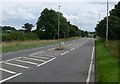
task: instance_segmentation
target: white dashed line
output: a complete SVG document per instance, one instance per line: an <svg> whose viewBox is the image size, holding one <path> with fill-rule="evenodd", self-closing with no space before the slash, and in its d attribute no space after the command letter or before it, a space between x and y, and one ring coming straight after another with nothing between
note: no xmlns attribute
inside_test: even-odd
<svg viewBox="0 0 120 84"><path fill-rule="evenodd" d="M37 64L38 67L43 65L57 58L55 57L45 62L38 65Z"/></svg>
<svg viewBox="0 0 120 84"><path fill-rule="evenodd" d="M68 51L65 52L60 55L64 55L70 52Z"/></svg>
<svg viewBox="0 0 120 84"><path fill-rule="evenodd" d="M14 75L2 80L0 80L0 83L4 82L13 78L22 74L23 73L19 73L15 75Z"/></svg>
<svg viewBox="0 0 120 84"><path fill-rule="evenodd" d="M23 68L29 68L29 67L21 65L11 63L5 62L4 61L5 64L18 67Z"/></svg>
<svg viewBox="0 0 120 84"><path fill-rule="evenodd" d="M41 60L33 58L25 57L22 58L27 59L38 61L44 62L46 60Z"/></svg>
<svg viewBox="0 0 120 84"><path fill-rule="evenodd" d="M4 71L12 74L16 74L17 73L6 69L0 68L1 71Z"/></svg>
<svg viewBox="0 0 120 84"><path fill-rule="evenodd" d="M75 49L76 48L72 48L71 51Z"/></svg>
<svg viewBox="0 0 120 84"><path fill-rule="evenodd" d="M37 63L36 63L28 61L18 60L14 60L17 61L30 64L37 65L39 64Z"/></svg>

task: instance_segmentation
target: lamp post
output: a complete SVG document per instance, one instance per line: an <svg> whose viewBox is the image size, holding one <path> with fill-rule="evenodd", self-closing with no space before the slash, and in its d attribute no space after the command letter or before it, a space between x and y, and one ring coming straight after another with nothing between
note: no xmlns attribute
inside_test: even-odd
<svg viewBox="0 0 120 84"><path fill-rule="evenodd" d="M59 39L59 35L60 23L60 7L62 6L59 6L58 9L58 41Z"/></svg>
<svg viewBox="0 0 120 84"><path fill-rule="evenodd" d="M107 0L107 12L106 25L106 47L108 44L108 15L109 5L109 1Z"/></svg>

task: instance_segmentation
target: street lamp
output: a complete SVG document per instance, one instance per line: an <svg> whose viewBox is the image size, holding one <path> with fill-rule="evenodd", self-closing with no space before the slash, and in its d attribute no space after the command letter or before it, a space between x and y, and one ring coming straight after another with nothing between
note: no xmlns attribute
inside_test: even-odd
<svg viewBox="0 0 120 84"><path fill-rule="evenodd" d="M59 35L60 23L60 7L62 6L59 6L58 9L58 41L59 39Z"/></svg>
<svg viewBox="0 0 120 84"><path fill-rule="evenodd" d="M108 15L109 5L109 1L107 0L107 12L106 25L106 47L108 44Z"/></svg>

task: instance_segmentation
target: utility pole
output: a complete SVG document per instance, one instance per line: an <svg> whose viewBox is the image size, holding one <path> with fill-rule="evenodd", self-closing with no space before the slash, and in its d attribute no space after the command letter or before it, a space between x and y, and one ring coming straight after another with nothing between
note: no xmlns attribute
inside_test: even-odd
<svg viewBox="0 0 120 84"><path fill-rule="evenodd" d="M75 24L76 18L74 18L74 26ZM75 27L74 29L74 38L75 36Z"/></svg>
<svg viewBox="0 0 120 84"><path fill-rule="evenodd" d="M58 39L59 41L59 36L60 24L60 7L62 6L59 6L58 9Z"/></svg>
<svg viewBox="0 0 120 84"><path fill-rule="evenodd" d="M108 44L108 15L109 5L109 1L107 0L107 12L106 25L106 47Z"/></svg>
<svg viewBox="0 0 120 84"><path fill-rule="evenodd" d="M99 16L98 23L100 20L100 12L98 15Z"/></svg>

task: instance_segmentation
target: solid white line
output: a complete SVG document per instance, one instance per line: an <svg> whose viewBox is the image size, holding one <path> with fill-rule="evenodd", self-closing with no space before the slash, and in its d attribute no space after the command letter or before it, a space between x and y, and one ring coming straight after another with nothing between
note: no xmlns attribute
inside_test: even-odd
<svg viewBox="0 0 120 84"><path fill-rule="evenodd" d="M75 49L76 48L72 48L71 51Z"/></svg>
<svg viewBox="0 0 120 84"><path fill-rule="evenodd" d="M38 54L45 52L46 51L40 51L42 52L37 52L30 55L30 56Z"/></svg>
<svg viewBox="0 0 120 84"><path fill-rule="evenodd" d="M68 53L70 51L67 51L63 53L60 55L64 55Z"/></svg>
<svg viewBox="0 0 120 84"><path fill-rule="evenodd" d="M22 74L23 73L19 73L15 75L14 75L2 80L0 80L0 83L4 82L13 78L18 76Z"/></svg>
<svg viewBox="0 0 120 84"><path fill-rule="evenodd" d="M90 77L92 68L92 64L94 53L94 47L93 45L92 55L91 56L91 60L89 68L88 75L86 82L86 84L89 84L90 80Z"/></svg>
<svg viewBox="0 0 120 84"><path fill-rule="evenodd" d="M30 56L33 57L40 58L47 59L51 59L46 57L34 56Z"/></svg>
<svg viewBox="0 0 120 84"><path fill-rule="evenodd" d="M43 65L57 58L55 57L45 62L38 65L37 64L38 67Z"/></svg>
<svg viewBox="0 0 120 84"><path fill-rule="evenodd" d="M39 64L37 63L36 63L28 61L18 60L14 60L17 61L30 64L37 65Z"/></svg>
<svg viewBox="0 0 120 84"><path fill-rule="evenodd" d="M6 69L0 68L1 71L4 71L12 74L16 74L17 73Z"/></svg>
<svg viewBox="0 0 120 84"><path fill-rule="evenodd" d="M44 62L46 60L41 60L33 58L25 57L22 58L27 59L38 61Z"/></svg>
<svg viewBox="0 0 120 84"><path fill-rule="evenodd" d="M5 62L4 63L6 64L18 67L23 68L29 68L29 67L21 65L11 63Z"/></svg>

